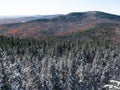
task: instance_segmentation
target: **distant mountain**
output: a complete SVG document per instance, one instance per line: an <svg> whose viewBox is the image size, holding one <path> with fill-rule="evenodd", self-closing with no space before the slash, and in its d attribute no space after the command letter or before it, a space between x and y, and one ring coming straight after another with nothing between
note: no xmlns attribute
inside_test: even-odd
<svg viewBox="0 0 120 90"><path fill-rule="evenodd" d="M61 16L59 15L38 15L34 16L1 16L0 19L0 24L5 24L18 23L22 23L35 20L40 19L49 19L54 18L58 16Z"/></svg>
<svg viewBox="0 0 120 90"><path fill-rule="evenodd" d="M31 21L22 23L2 25L0 27L0 35L9 36L11 36L23 38L29 38L27 37L33 38L37 38L37 39L41 38L41 39L54 36L64 35L68 35L76 32L87 31L93 29L97 30L98 31L102 31L98 33L95 34L99 35L97 36L104 35L100 33L107 32L113 32L111 33L115 35L110 35L114 37L110 37L115 40L119 40L120 38L119 34L120 32L120 16L106 13L102 12L94 11L91 11L87 12L81 12L83 13L77 12L71 13L66 15L54 16L44 16L44 18ZM24 20L27 18L22 18L21 22L22 21ZM106 26L108 28L103 28ZM37 18L40 18L38 15ZM34 20L36 17L35 15L35 17ZM30 17L29 20L31 19ZM109 38L108 36L107 38Z"/></svg>

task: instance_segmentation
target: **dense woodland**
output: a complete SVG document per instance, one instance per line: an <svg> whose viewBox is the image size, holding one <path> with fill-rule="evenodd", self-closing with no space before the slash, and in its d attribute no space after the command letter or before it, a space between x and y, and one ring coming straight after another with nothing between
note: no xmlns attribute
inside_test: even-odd
<svg viewBox="0 0 120 90"><path fill-rule="evenodd" d="M105 13L101 12L88 12L84 13L72 13L67 15L63 15L52 19L42 19L29 22L9 24L0 25L0 90L120 90L120 16Z"/></svg>
<svg viewBox="0 0 120 90"><path fill-rule="evenodd" d="M102 36L96 34L100 31L92 30L88 30L88 31L77 33L72 34L67 36L58 36L50 38L43 40L39 40L29 38L27 39L22 39L11 37L5 37L1 36L0 39L0 90L109 90L110 79L111 80L120 81L120 44L117 42L108 39L103 36L110 36L109 33L105 32L101 34ZM112 86L112 90L119 90L120 88L120 84L116 84L116 86ZM91 35L91 33L93 34L95 35Z"/></svg>

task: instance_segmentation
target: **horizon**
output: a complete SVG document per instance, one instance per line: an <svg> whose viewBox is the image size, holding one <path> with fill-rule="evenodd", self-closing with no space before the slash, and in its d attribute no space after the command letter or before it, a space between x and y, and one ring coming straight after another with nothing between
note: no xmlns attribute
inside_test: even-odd
<svg viewBox="0 0 120 90"><path fill-rule="evenodd" d="M113 14L120 15L120 7L119 5L120 1L118 0L109 0L109 2L104 0L97 1L95 0L83 0L85 1L81 0L68 0L70 1L66 0L67 1L62 0L58 1L60 0L52 0L51 2L47 0L25 0L27 1L23 0L18 1L14 0L11 1L7 0L0 0L1 4L0 2L0 16L25 16L42 15L48 15L63 14L67 14L73 12L78 12L95 11L100 11Z"/></svg>
<svg viewBox="0 0 120 90"><path fill-rule="evenodd" d="M61 14L62 13L54 14L47 14L41 15L43 14L37 15L3 15L5 16L1 15L3 16L0 15L0 18L3 18L1 17L6 18L13 18L14 17L15 18L24 17L28 17L32 16L30 17L35 16L44 16L55 15L66 15L72 13L79 13L92 12L101 12L111 14L120 16L119 14L116 14L102 11L85 11L81 12L78 11L74 12L65 13Z"/></svg>

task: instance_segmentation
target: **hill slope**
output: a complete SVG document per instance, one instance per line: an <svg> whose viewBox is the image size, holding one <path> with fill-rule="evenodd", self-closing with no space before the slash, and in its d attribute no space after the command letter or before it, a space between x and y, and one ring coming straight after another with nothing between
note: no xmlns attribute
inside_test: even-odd
<svg viewBox="0 0 120 90"><path fill-rule="evenodd" d="M119 35L116 34L120 33L120 16L110 14L101 12L93 11L89 11L91 12L85 12L81 13L77 12L76 13L72 13L65 15L59 16L55 18L47 19L39 19L34 21L23 23L12 24L2 25L0 27L0 35L11 36L23 38L29 38L27 37L38 38L44 38L52 36L61 35L66 35L70 34L74 32L85 31L91 29L96 29L96 26L97 27L102 24L108 24L108 28L109 26L110 30L113 30L116 35L115 35L116 37L115 38L119 39ZM108 29L107 31L109 32ZM102 29L101 27L100 29Z"/></svg>
<svg viewBox="0 0 120 90"><path fill-rule="evenodd" d="M64 16L60 16L53 19L41 19L29 22L23 23L14 24L0 25L0 35L19 37L24 39L15 38L11 37L6 37L0 36L0 90L119 90L120 88L120 43L112 41L114 40L119 41L120 39L120 23L119 16L109 14L100 12L87 12L83 13L72 13ZM44 40L42 39L47 38Z"/></svg>

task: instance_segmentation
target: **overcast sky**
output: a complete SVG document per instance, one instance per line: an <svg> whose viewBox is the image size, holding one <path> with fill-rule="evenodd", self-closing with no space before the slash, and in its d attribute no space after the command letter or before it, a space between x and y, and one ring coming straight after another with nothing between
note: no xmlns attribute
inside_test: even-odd
<svg viewBox="0 0 120 90"><path fill-rule="evenodd" d="M0 0L0 16L18 15L41 15L58 14L66 14L72 12L76 12L93 11L102 11L115 14L119 14L120 16L120 0Z"/></svg>

